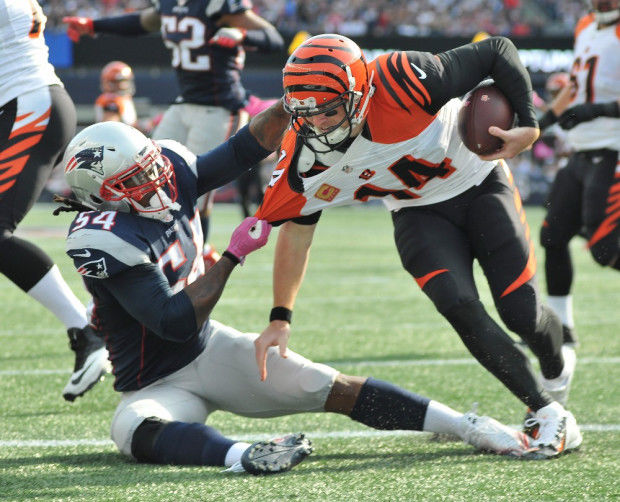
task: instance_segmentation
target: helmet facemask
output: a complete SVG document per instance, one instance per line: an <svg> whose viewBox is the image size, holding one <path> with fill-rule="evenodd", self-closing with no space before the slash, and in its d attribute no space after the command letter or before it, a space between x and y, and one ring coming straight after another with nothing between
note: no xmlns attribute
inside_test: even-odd
<svg viewBox="0 0 620 502"><path fill-rule="evenodd" d="M286 110L291 114L292 127L308 147L317 153L326 153L337 149L351 137L354 129L361 121L357 117L360 106L361 92L349 91L318 107L314 98L307 98L304 104L292 98L291 106L285 105ZM341 106L344 111L342 119L324 131L312 124L307 118L323 114L328 116L335 115Z"/></svg>
<svg viewBox="0 0 620 502"><path fill-rule="evenodd" d="M104 180L101 186L100 195L104 201L113 202L126 201L131 208L142 216L167 222L173 220L168 210L172 209L179 210L180 206L176 201L178 195L174 171L168 158L161 155L161 150L159 146L151 141L149 141L150 146L145 147L136 157L136 162L119 173Z"/></svg>

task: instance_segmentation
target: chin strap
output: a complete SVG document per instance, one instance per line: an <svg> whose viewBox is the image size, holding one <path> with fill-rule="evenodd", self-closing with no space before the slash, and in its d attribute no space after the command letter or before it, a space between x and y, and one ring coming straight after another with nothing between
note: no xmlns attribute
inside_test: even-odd
<svg viewBox="0 0 620 502"><path fill-rule="evenodd" d="M363 120L365 116L365 112L368 105L370 99L373 95L375 91L375 88L372 83L374 76L374 70L373 70L368 81L369 89L365 100L357 116L352 119L352 124L355 125L359 124Z"/></svg>

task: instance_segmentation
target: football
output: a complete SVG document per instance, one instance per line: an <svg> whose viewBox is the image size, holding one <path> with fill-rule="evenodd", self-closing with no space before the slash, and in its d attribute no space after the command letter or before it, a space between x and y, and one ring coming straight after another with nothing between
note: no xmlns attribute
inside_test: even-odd
<svg viewBox="0 0 620 502"><path fill-rule="evenodd" d="M513 127L515 115L511 105L503 93L493 84L488 84L477 87L464 98L463 103L458 115L458 128L462 141L469 150L479 155L485 155L493 153L502 147L502 140L488 133L489 126L496 126L506 130Z"/></svg>

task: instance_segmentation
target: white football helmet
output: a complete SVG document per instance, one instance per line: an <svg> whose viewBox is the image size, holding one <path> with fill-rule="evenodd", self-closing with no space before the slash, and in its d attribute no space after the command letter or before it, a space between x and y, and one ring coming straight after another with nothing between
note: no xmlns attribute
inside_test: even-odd
<svg viewBox="0 0 620 502"><path fill-rule="evenodd" d="M166 222L171 221L172 217L168 211L180 209L180 205L176 203L177 189L174 171L169 159L161 154L161 148L135 128L120 122L107 121L92 125L84 129L72 139L66 149L63 160L66 179L79 202L92 209L101 211L110 210L124 212L134 211L141 216L157 219Z"/></svg>

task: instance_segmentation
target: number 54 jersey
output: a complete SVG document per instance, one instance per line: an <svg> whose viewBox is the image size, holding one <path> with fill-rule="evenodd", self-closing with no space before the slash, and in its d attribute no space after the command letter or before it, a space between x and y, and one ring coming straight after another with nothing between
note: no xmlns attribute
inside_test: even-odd
<svg viewBox="0 0 620 502"><path fill-rule="evenodd" d="M161 17L161 33L164 43L172 52L172 65L176 72L181 93L176 102L181 102L216 106L235 111L244 106L246 96L246 92L241 83L240 74L245 62L245 53L243 47L239 46L230 49L208 44L210 40L219 28L216 23L222 15L242 13L252 7L251 0L150 0Z"/></svg>
<svg viewBox="0 0 620 502"><path fill-rule="evenodd" d="M283 140L279 160L261 206L256 215L271 222L279 222L315 213L325 208L365 202L371 200L382 200L389 210L397 210L403 207L434 204L451 198L482 182L495 166L496 162L485 162L465 147L458 133L457 120L461 102L459 98L449 100L435 113L430 112L439 105L432 102L427 90L432 84L430 74L418 75L408 63L406 53L395 52L380 56L369 64L369 73L375 72L375 92L370 101L364 131L356 137L344 153L336 151L323 155L313 153L289 127Z"/></svg>

